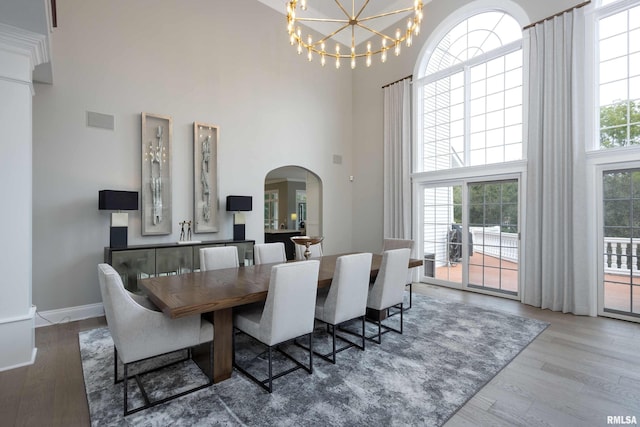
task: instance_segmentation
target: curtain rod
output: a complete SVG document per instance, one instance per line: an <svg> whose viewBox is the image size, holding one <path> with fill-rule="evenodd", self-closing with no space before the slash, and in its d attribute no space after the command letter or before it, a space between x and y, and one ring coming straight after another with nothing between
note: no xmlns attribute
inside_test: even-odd
<svg viewBox="0 0 640 427"><path fill-rule="evenodd" d="M560 12L548 17L538 21L530 24L524 27L523 30L526 30L537 25L542 23L546 21L562 15L567 12L569 12L575 9L577 9L587 5L591 3L591 1L589 0L572 7L566 9Z"/></svg>
<svg viewBox="0 0 640 427"><path fill-rule="evenodd" d="M387 87L397 83L404 80L408 79L412 79L413 76L411 75L409 75L405 77L397 80L393 82L387 84L381 87L383 89Z"/></svg>

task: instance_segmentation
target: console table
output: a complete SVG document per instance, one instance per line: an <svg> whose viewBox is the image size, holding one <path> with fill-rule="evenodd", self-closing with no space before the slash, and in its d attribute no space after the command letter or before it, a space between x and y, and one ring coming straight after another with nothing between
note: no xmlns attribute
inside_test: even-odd
<svg viewBox="0 0 640 427"><path fill-rule="evenodd" d="M224 246L236 246L238 250L238 258L241 265L253 265L253 254L254 240L214 240L195 243L186 243L182 244L174 243L129 246L125 248L104 247L104 262L109 264L120 274L125 288L132 292L138 292L138 280L151 277L173 275L196 271L200 269L199 249L207 247Z"/></svg>

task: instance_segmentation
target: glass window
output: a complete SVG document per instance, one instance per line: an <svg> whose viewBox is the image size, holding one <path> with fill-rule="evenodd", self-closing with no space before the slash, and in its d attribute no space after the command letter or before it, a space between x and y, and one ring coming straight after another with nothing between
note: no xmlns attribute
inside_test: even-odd
<svg viewBox="0 0 640 427"><path fill-rule="evenodd" d="M418 168L426 172L469 166L482 165L522 159L523 85L522 29L514 18L503 12L494 11L474 15L452 28L440 41L429 58L419 92L422 99L422 140L422 161ZM483 55L482 61L477 60L479 55Z"/></svg>
<svg viewBox="0 0 640 427"><path fill-rule="evenodd" d="M631 146L640 144L640 6L630 7L620 4L619 8L615 9L607 14L603 12L597 21L598 35L598 68L599 124L600 148L604 149ZM604 1L600 3L605 6L616 2L612 0Z"/></svg>

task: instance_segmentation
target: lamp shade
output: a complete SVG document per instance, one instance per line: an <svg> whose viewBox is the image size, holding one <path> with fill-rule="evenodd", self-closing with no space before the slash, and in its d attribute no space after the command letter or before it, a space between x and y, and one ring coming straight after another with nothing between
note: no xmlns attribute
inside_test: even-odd
<svg viewBox="0 0 640 427"><path fill-rule="evenodd" d="M99 193L99 210L138 210L138 192L132 191L102 190Z"/></svg>
<svg viewBox="0 0 640 427"><path fill-rule="evenodd" d="M252 196L235 196L231 195L227 197L227 211L252 211Z"/></svg>

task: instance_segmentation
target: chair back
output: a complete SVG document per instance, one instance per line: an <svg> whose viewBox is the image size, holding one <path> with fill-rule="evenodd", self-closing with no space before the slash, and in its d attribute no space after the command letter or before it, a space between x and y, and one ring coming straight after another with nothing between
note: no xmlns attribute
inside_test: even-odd
<svg viewBox="0 0 640 427"><path fill-rule="evenodd" d="M404 248L385 251L382 256L381 265L376 279L372 288L370 289L367 303L367 307L380 310L402 303L405 289L408 265L410 257L410 249Z"/></svg>
<svg viewBox="0 0 640 427"><path fill-rule="evenodd" d="M331 286L324 304L323 313L323 321L328 321L335 325L364 315L366 311L367 300L371 268L372 257L372 253L360 253L356 254L346 255L337 258L335 270Z"/></svg>
<svg viewBox="0 0 640 427"><path fill-rule="evenodd" d="M384 251L404 248L408 248L413 251L414 242L413 240L393 238L385 238L383 241L383 247L382 251Z"/></svg>
<svg viewBox="0 0 640 427"><path fill-rule="evenodd" d="M132 318L135 313L136 307L140 307L128 293L124 286L120 275L111 265L102 263L98 265L98 272L100 288L107 324L116 348L120 351L125 350L121 338L132 325L128 324L127 320Z"/></svg>
<svg viewBox="0 0 640 427"><path fill-rule="evenodd" d="M273 243L255 244L254 247L255 264L283 263L287 261L284 243L280 242Z"/></svg>
<svg viewBox="0 0 640 427"><path fill-rule="evenodd" d="M389 250L405 248L409 248L413 252L414 241L413 240L393 238L385 238L383 242L383 252ZM406 283L408 284L412 283L413 279L413 274L412 269L408 268L407 270Z"/></svg>
<svg viewBox="0 0 640 427"><path fill-rule="evenodd" d="M201 248L199 251L200 261L200 270L203 271L237 267L239 266L238 251L237 247L233 246L220 246L216 247Z"/></svg>
<svg viewBox="0 0 640 427"><path fill-rule="evenodd" d="M260 323L260 340L269 345L274 345L305 334L312 333L314 326L314 317L320 261L310 260L277 265L272 268L268 292Z"/></svg>
<svg viewBox="0 0 640 427"><path fill-rule="evenodd" d="M310 258L319 258L323 256L323 253L321 243L308 246L311 253ZM296 260L306 260L304 254L306 250L306 245L301 245L295 244L296 256Z"/></svg>

